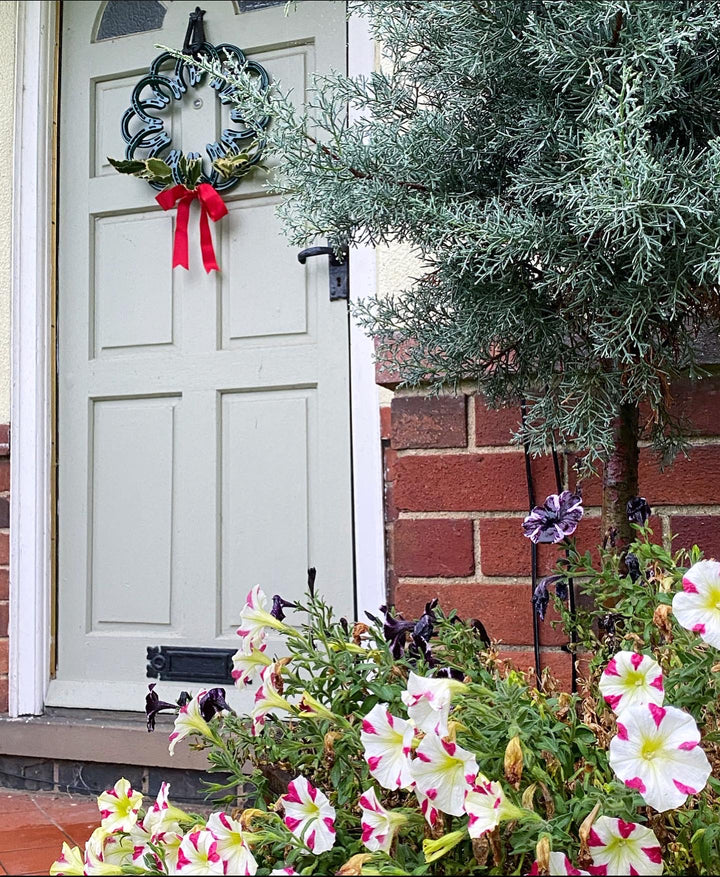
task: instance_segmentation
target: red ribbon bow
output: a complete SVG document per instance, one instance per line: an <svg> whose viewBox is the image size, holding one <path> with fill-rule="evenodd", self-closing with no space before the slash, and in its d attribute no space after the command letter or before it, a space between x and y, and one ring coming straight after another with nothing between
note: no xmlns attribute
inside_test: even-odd
<svg viewBox="0 0 720 877"><path fill-rule="evenodd" d="M180 265L187 270L189 266L188 225L191 202L197 198L200 203L200 239L203 264L207 273L219 269L216 259L208 217L215 222L228 213L227 207L218 192L208 183L202 183L194 190L188 190L184 185L177 185L161 192L155 197L158 204L166 211L177 205L177 217L174 240L172 268Z"/></svg>

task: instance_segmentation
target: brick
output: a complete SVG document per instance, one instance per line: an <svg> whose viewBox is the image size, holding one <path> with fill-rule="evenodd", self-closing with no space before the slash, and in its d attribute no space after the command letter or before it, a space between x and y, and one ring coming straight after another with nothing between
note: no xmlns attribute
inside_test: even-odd
<svg viewBox="0 0 720 877"><path fill-rule="evenodd" d="M481 569L484 576L526 576L531 574L531 542L522 534L522 518L497 518L480 521L480 547ZM538 555L538 575L548 575L555 567L557 559L564 554L553 545L540 545Z"/></svg>
<svg viewBox="0 0 720 877"><path fill-rule="evenodd" d="M467 447L466 399L464 395L446 396L396 396L391 402L391 446L397 449L420 448L451 448Z"/></svg>
<svg viewBox="0 0 720 877"><path fill-rule="evenodd" d="M720 406L720 375L713 375L695 382L685 378L679 379L671 384L670 391L672 399L669 411L690 424L689 435L714 436L720 435L720 419L716 416ZM642 425L650 419L650 406L642 405L640 411Z"/></svg>
<svg viewBox="0 0 720 877"><path fill-rule="evenodd" d="M691 448L689 459L681 455L664 472L660 472L656 455L646 448L641 450L639 473L640 494L646 497L652 507L665 504L680 505L705 504L716 504L720 495L720 447L706 446Z"/></svg>
<svg viewBox="0 0 720 877"><path fill-rule="evenodd" d="M0 456L8 457L10 454L10 428L9 424L0 424Z"/></svg>
<svg viewBox="0 0 720 877"><path fill-rule="evenodd" d="M389 440L391 433L391 411L390 406L380 406L380 420L381 440Z"/></svg>
<svg viewBox="0 0 720 877"><path fill-rule="evenodd" d="M400 519L395 523L393 536L394 546L394 571L399 576L465 576L472 575L474 570L473 524L470 520L423 519L419 520Z"/></svg>
<svg viewBox="0 0 720 877"><path fill-rule="evenodd" d="M9 612L9 603L3 600L0 604L0 637L8 636Z"/></svg>
<svg viewBox="0 0 720 877"><path fill-rule="evenodd" d="M407 455L398 459L395 468L395 500L399 509L410 511L526 511L528 502L524 459L522 453L493 453L489 454ZM543 498L556 489L552 462L548 457L534 459L532 464L536 495Z"/></svg>
<svg viewBox="0 0 720 877"><path fill-rule="evenodd" d="M7 677L4 679L0 678L0 713L8 713L9 703L8 693L9 691L9 685Z"/></svg>
<svg viewBox="0 0 720 877"><path fill-rule="evenodd" d="M521 417L519 408L515 407L495 409L488 408L481 395L476 395L474 399L475 409L475 438L477 446L502 446L509 445L513 434L519 429Z"/></svg>
<svg viewBox="0 0 720 877"><path fill-rule="evenodd" d="M9 600L9 570L6 568L0 568L0 601Z"/></svg>
<svg viewBox="0 0 720 877"><path fill-rule="evenodd" d="M0 492L8 492L10 489L10 463L9 459L0 459Z"/></svg>
<svg viewBox="0 0 720 877"><path fill-rule="evenodd" d="M0 565L5 565L9 564L9 533L0 533Z"/></svg>
<svg viewBox="0 0 720 877"><path fill-rule="evenodd" d="M9 526L9 502L8 498L4 497L0 497L0 529L7 529Z"/></svg>
<svg viewBox="0 0 720 877"><path fill-rule="evenodd" d="M563 690L570 691L572 683L572 659L570 654L558 651L542 651L541 656L541 669L549 667L552 673L559 682ZM518 669L528 673L532 679L535 665L533 651L500 651L500 657L508 661Z"/></svg>
<svg viewBox="0 0 720 877"><path fill-rule="evenodd" d="M0 676L8 674L9 658L9 642L8 638L0 638Z"/></svg>
<svg viewBox="0 0 720 877"><path fill-rule="evenodd" d="M395 603L398 611L408 618L417 618L422 613L425 603L437 597L443 610L448 614L453 608L463 620L477 618L482 621L490 637L507 645L532 645L533 639L531 592L530 585L485 584L467 583L458 584L428 583L414 584L400 583L395 590ZM550 606L545 621L540 624L540 642L544 645L555 645L567 642L567 637L559 626L553 629L552 622L560 620L554 608Z"/></svg>
<svg viewBox="0 0 720 877"><path fill-rule="evenodd" d="M682 548L690 548L696 544L700 547L708 558L720 559L720 516L691 516L671 516L670 521L670 528L675 537L672 544L674 550Z"/></svg>

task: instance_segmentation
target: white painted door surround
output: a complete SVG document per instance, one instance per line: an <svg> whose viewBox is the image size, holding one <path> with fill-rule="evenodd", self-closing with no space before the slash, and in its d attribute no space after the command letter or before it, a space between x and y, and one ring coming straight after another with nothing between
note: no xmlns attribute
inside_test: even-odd
<svg viewBox="0 0 720 877"><path fill-rule="evenodd" d="M272 227L270 200L257 188L237 191L216 242L225 277L209 278L192 271L197 242L191 239L191 271L172 280L172 299L157 293L170 287L167 216L159 213L141 182L112 176L103 164L107 126L97 124L103 111L112 117L122 89L116 81L142 71L153 51L132 55L127 37L106 44L93 56L87 27L81 47L79 33L65 33L74 63L63 71L63 87L71 82L78 127L71 152L61 144L60 233L60 665L45 702L134 709L144 688L144 646L154 641L185 641L200 645L232 644L231 632L247 584L264 578L259 555L265 556L273 576L266 588L290 593L302 586L304 565L325 559L326 582L342 582L336 600L342 610L350 603L352 553L340 550L353 537L348 487L344 504L315 502L325 490L330 497L349 481L348 370L330 370L326 384L318 364L326 360L320 345L334 343L345 320L328 302L324 266L309 264L298 279L278 279L294 257L280 240L271 263L253 264L249 250L240 269L231 267L245 243L266 252ZM377 415L366 343L353 329L353 457L366 511L381 488L378 460L360 470ZM295 70L302 86L325 41L332 57L328 26L314 36L300 16L293 25L303 31L229 40L260 48L255 54L277 77L273 64L292 77L292 56L303 56ZM14 712L36 712L42 697L43 655L16 656ZM365 557L360 603L371 605L381 594L382 551L379 501L362 538L373 551ZM306 309L278 309L278 297L253 302L249 292L269 277L305 294ZM176 0L165 17L169 43L182 42L187 13ZM22 559L15 551L16 597L26 593ZM12 635L28 628L28 607L16 613ZM182 137L193 133L196 117L182 118ZM29 678L34 671L33 702L20 683ZM74 198L85 206L67 218L67 203ZM139 276L128 273L130 263L149 263ZM245 516L247 497L256 497L253 519ZM332 3L302 3L301 8L322 7L323 19ZM36 618L47 596L37 587ZM369 53L351 43L350 60ZM355 264L373 267L367 255L360 253ZM260 423L271 426L264 438L257 435ZM210 38L214 24L211 2L208 17ZM354 279L369 292L367 276ZM19 515L17 535L28 532ZM40 463L47 445L34 448ZM371 402L359 418L360 399ZM63 298L63 277L72 294ZM63 441L68 455L63 475ZM35 632L36 645L48 635Z"/></svg>

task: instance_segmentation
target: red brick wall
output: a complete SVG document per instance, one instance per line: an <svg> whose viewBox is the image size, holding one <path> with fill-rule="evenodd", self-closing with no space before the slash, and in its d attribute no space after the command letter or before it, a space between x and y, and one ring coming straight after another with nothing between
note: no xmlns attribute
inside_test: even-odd
<svg viewBox="0 0 720 877"><path fill-rule="evenodd" d="M0 713L7 712L8 706L8 633L9 607L9 501L10 479L9 440L9 425L0 425Z"/></svg>
<svg viewBox="0 0 720 877"><path fill-rule="evenodd" d="M417 617L426 601L438 595L445 611L455 608L462 617L479 617L508 658L524 669L532 665L532 615L530 601L530 546L519 525L527 512L528 498L523 452L509 440L519 421L519 409L490 411L476 395L430 397L419 394L396 395L382 414L385 475L386 525L389 595L401 613ZM681 458L663 474L647 447L641 450L640 490L654 509L652 525L657 539L669 545L671 532L677 534L672 546L679 548L698 542L708 556L720 556L720 376L704 380L695 390L687 383L675 388L675 405L692 422L691 440L694 446L689 460ZM586 514L576 533L581 549L596 547L600 539L600 483L597 477L582 485ZM552 612L541 626L542 661L568 683L571 670L569 654L561 648L567 637L552 625ZM537 502L557 490L551 458L536 458L532 463ZM539 546L539 574L547 574L553 567L559 551L553 546ZM563 474L569 486L576 487L570 460L562 460Z"/></svg>

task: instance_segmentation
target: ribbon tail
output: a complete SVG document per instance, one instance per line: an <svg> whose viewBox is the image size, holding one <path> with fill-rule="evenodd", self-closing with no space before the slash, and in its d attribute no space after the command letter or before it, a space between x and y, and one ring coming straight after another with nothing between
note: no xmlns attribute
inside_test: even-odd
<svg viewBox="0 0 720 877"><path fill-rule="evenodd" d="M190 199L183 199L178 202L173 251L173 260L172 267L180 266L188 270L189 264L188 223L189 223L190 203Z"/></svg>
<svg viewBox="0 0 720 877"><path fill-rule="evenodd" d="M204 268L207 273L220 270L216 258L208 217L208 212L202 200L200 204L201 211L200 216L200 242Z"/></svg>

